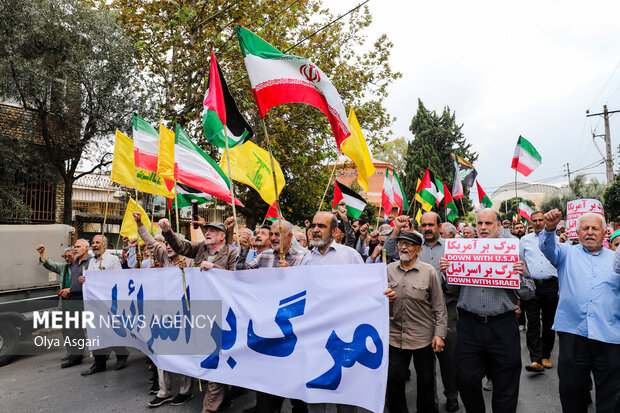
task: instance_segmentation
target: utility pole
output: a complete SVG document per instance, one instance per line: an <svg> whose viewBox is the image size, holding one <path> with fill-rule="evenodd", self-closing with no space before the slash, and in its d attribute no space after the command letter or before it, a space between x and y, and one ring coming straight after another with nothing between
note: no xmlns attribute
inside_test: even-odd
<svg viewBox="0 0 620 413"><path fill-rule="evenodd" d="M570 187L570 171L569 164L567 161L566 165L568 180L568 184Z"/></svg>
<svg viewBox="0 0 620 413"><path fill-rule="evenodd" d="M609 115L615 113L620 112L620 110L608 111L607 106L608 105L604 105L602 113L589 114L589 110L586 111L587 117L596 116L602 115L604 119L605 129L605 133L606 155L605 159L606 165L607 185L611 186L614 180L613 161L611 150L610 128L609 125Z"/></svg>

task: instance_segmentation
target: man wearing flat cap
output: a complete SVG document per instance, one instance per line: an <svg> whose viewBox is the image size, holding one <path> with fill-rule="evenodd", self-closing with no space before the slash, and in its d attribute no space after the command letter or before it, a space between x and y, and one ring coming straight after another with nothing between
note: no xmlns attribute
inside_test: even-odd
<svg viewBox="0 0 620 413"><path fill-rule="evenodd" d="M399 233L396 239L400 260L387 265L388 285L396 294L395 300L390 303L390 331L387 397L390 413L408 413L405 391L405 383L408 376L408 369L412 356L417 378L417 398L416 407L418 412L438 412L438 406L435 398L434 353L443 351L445 346L443 340L447 333L447 313L442 290L435 268L417 259L421 250L422 236L413 230Z"/></svg>
<svg viewBox="0 0 620 413"><path fill-rule="evenodd" d="M238 252L233 248L226 244L226 238L227 230L225 225L219 222L213 222L203 225L205 241L202 242L182 240L177 237L171 229L168 219L162 219L158 222L166 241L173 250L178 254L185 257L194 259L195 265L200 267L201 271L205 271L215 267L216 268L228 270L235 270L235 266ZM216 412L224 400L226 389L224 384L217 383L209 381L203 404L202 413Z"/></svg>

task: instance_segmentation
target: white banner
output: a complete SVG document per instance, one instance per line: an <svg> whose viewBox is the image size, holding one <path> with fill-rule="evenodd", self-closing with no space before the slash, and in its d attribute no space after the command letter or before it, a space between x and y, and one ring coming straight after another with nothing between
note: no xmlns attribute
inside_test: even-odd
<svg viewBox="0 0 620 413"><path fill-rule="evenodd" d="M604 212L602 203L598 200L594 199L580 199L567 202L567 224L566 231L569 238L574 239L578 238L577 229L577 221L579 217L587 213L596 213L602 215L604 218Z"/></svg>
<svg viewBox="0 0 620 413"><path fill-rule="evenodd" d="M513 270L513 266L519 259L519 238L499 238L495 239L454 239L446 240L445 257L451 263L446 273L448 284L472 286L477 286L518 289L520 284L519 275Z"/></svg>
<svg viewBox="0 0 620 413"><path fill-rule="evenodd" d="M135 347L147 354L160 369L313 403L337 403L355 405L377 412L383 412L387 378L389 334L388 300L383 294L387 287L386 267L382 264L304 266L284 268L269 268L234 272L214 269L202 273L196 268L185 268L185 277L190 306L188 311L185 303L181 270L174 268L96 271L86 271L84 289L85 310L93 312L96 320L111 314L144 315L148 325L125 325L120 328L95 329L88 326L89 339L101 335L100 346L114 345ZM153 327L150 321L161 312L161 299L175 306L177 315L204 316L202 322L215 318L214 330L188 328L187 320L179 325ZM206 300L221 300L220 314L199 310ZM217 333L221 333L221 350L216 343ZM195 345L202 346L205 351L195 352ZM171 342L175 349L175 355L169 351Z"/></svg>

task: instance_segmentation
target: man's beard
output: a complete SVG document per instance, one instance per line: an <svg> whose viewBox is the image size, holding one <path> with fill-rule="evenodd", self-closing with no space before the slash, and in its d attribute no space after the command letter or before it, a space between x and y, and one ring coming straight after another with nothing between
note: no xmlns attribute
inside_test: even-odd
<svg viewBox="0 0 620 413"><path fill-rule="evenodd" d="M319 248L325 247L331 240L331 238L322 238L319 240L318 241L313 238L312 241L312 246Z"/></svg>

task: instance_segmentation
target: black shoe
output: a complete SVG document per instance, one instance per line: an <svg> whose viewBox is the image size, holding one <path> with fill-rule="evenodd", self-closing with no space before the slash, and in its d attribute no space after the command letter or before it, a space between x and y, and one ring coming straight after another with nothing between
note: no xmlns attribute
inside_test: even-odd
<svg viewBox="0 0 620 413"><path fill-rule="evenodd" d="M191 393L189 394L179 394L171 400L171 405L176 406L185 404L185 403L193 398L193 394Z"/></svg>
<svg viewBox="0 0 620 413"><path fill-rule="evenodd" d="M255 413L256 411L257 406L255 404L254 406L247 408L243 410L243 413Z"/></svg>
<svg viewBox="0 0 620 413"><path fill-rule="evenodd" d="M459 408L458 397L451 397L447 398L446 407L446 411L450 413L455 412L460 409Z"/></svg>
<svg viewBox="0 0 620 413"><path fill-rule="evenodd" d="M149 394L157 394L159 392L160 388L158 382L154 382L149 391Z"/></svg>
<svg viewBox="0 0 620 413"><path fill-rule="evenodd" d="M63 363L61 364L61 368L68 368L77 365L82 364L82 358L75 358L73 359L69 359Z"/></svg>
<svg viewBox="0 0 620 413"><path fill-rule="evenodd" d="M147 381L147 383L151 384L159 382L158 381L158 376L152 376L154 377L150 377Z"/></svg>
<svg viewBox="0 0 620 413"><path fill-rule="evenodd" d="M172 396L167 396L169 397L163 398L156 397L148 403L148 406L151 407L158 407L166 403L171 401L173 399Z"/></svg>
<svg viewBox="0 0 620 413"><path fill-rule="evenodd" d="M128 356L123 356L121 357L117 357L116 365L115 366L115 370L119 370L123 369L127 362Z"/></svg>
<svg viewBox="0 0 620 413"><path fill-rule="evenodd" d="M231 408L232 408L233 404L232 401L228 400L224 400L220 406L217 410L217 412L222 412Z"/></svg>
<svg viewBox="0 0 620 413"><path fill-rule="evenodd" d="M94 374L105 371L106 369L106 367L105 366L101 366L101 367L94 364L89 368L90 369L84 370L81 373L82 376L86 376Z"/></svg>

